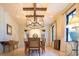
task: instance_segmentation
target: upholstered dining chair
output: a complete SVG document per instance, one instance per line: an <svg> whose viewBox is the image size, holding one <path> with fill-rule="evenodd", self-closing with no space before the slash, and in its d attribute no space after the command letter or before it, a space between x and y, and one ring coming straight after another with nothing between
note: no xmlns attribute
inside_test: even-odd
<svg viewBox="0 0 79 59"><path fill-rule="evenodd" d="M28 38L29 48L29 54L30 56L30 51L33 50L37 50L40 56L40 38Z"/></svg>
<svg viewBox="0 0 79 59"><path fill-rule="evenodd" d="M41 45L42 53L45 52L45 45L46 39L44 38L42 38Z"/></svg>
<svg viewBox="0 0 79 59"><path fill-rule="evenodd" d="M24 41L25 45L25 55L27 53L28 49L29 46L28 41Z"/></svg>

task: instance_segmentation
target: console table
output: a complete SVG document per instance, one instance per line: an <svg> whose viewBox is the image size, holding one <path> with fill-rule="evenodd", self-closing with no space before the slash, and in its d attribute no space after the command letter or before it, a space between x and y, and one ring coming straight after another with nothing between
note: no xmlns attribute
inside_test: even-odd
<svg viewBox="0 0 79 59"><path fill-rule="evenodd" d="M11 48L14 50L16 45L17 49L18 47L18 41L10 40L8 41L0 41L0 42L3 47L3 52L5 52L6 46L8 47L9 51L11 51L10 47Z"/></svg>

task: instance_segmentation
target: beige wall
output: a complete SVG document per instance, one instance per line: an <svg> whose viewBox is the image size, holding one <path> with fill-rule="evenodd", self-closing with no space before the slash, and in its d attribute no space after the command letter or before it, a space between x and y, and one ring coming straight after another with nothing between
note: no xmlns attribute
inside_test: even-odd
<svg viewBox="0 0 79 59"><path fill-rule="evenodd" d="M7 10L3 9L0 5L0 41L1 41L14 40L19 41L19 25L17 21L15 20L17 19L15 19L9 14ZM8 24L12 26L12 35L8 35L7 33L7 29L6 25ZM2 50L2 45L0 43L0 53Z"/></svg>
<svg viewBox="0 0 79 59"><path fill-rule="evenodd" d="M64 27L65 22L64 24L65 20L65 18L63 14L62 13L60 17L58 17L58 18L56 22L57 22L57 40L61 40L61 49L59 50L64 51L64 40L65 42L64 35L65 37L64 33L65 25Z"/></svg>
<svg viewBox="0 0 79 59"><path fill-rule="evenodd" d="M19 24L19 48L24 48L24 26L21 24Z"/></svg>
<svg viewBox="0 0 79 59"><path fill-rule="evenodd" d="M9 13L2 8L0 8L0 26L1 30L0 28L0 33L1 37L0 35L0 41L13 39L16 40L20 39L19 38L18 36L19 32L18 24L16 20L17 19L13 19L15 18L11 17ZM7 26L6 28L7 24L10 24L8 25L12 26L12 35L8 35L7 32Z"/></svg>

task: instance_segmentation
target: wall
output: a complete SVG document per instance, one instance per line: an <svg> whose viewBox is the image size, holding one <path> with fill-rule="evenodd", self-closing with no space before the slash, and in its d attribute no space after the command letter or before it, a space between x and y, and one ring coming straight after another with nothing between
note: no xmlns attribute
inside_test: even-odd
<svg viewBox="0 0 79 59"><path fill-rule="evenodd" d="M0 41L11 40L17 40L18 42L19 38L19 32L18 23L16 21L16 19L12 18L14 17L11 17L9 13L0 6ZM12 35L7 35L7 30L6 25L8 24L12 26ZM2 46L0 44L0 52L2 50Z"/></svg>
<svg viewBox="0 0 79 59"><path fill-rule="evenodd" d="M65 17L62 13L59 18L58 16L57 22L56 20L57 24L57 40L61 40L61 48L60 46L61 49L59 50L64 51L65 46L63 45L65 45L64 43L65 39L64 38L65 34L64 36L65 24Z"/></svg>
<svg viewBox="0 0 79 59"><path fill-rule="evenodd" d="M19 24L19 48L24 48L24 28L23 24Z"/></svg>
<svg viewBox="0 0 79 59"><path fill-rule="evenodd" d="M3 14L3 9L0 8L0 40L3 40L4 36L3 38L4 32L3 33L4 30L4 25L5 21L2 19L4 19ZM2 47L0 43L0 53L2 51Z"/></svg>
<svg viewBox="0 0 79 59"><path fill-rule="evenodd" d="M57 24L56 22L57 21L53 22L52 26L50 26L50 45L53 49L54 47L54 40L58 39L57 38L57 32L56 28ZM52 42L52 27L54 26L53 30L54 28L54 35L53 33L54 37Z"/></svg>
<svg viewBox="0 0 79 59"><path fill-rule="evenodd" d="M45 29L45 34L46 42L46 46L49 47L50 45L50 41L49 30L50 32L49 26L46 26Z"/></svg>

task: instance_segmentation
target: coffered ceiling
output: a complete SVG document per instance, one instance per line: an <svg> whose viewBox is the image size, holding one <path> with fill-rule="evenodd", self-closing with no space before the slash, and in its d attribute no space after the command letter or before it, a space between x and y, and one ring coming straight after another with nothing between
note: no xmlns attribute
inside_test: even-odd
<svg viewBox="0 0 79 59"><path fill-rule="evenodd" d="M4 4L2 3L2 4L0 4L0 6L2 6L4 8L4 10L7 10L11 14L12 17L14 17L15 19L17 19L18 22L19 22L20 24L25 24L26 23L26 19L28 18L26 16L29 16L29 17L34 15L34 11L32 11L33 10L33 3L5 3ZM37 3L36 7L37 7L37 12L36 12L37 16L41 16L44 15L44 18L43 19L44 19L44 22L45 24L50 24L53 19L51 19L54 15L56 15L58 12L62 11L68 5L68 3ZM28 11L25 11L25 9L27 9L27 8L32 8L30 10L28 9ZM40 11L41 9L38 8L44 8L42 9L43 11ZM25 8L24 11L23 8ZM45 8L47 9L45 10ZM29 15L31 15L29 16ZM39 10L39 11L38 10Z"/></svg>

